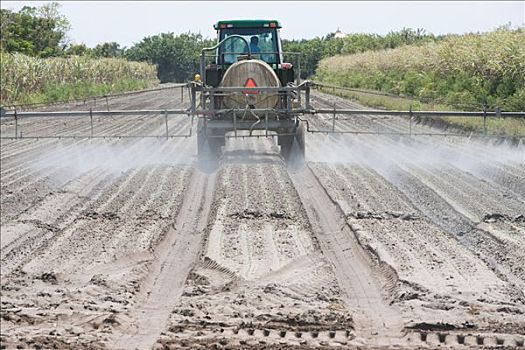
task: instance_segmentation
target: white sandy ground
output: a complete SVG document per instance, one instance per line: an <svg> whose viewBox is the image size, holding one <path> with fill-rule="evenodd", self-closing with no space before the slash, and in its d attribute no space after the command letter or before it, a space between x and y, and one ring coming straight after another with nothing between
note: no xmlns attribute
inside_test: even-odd
<svg viewBox="0 0 525 350"><path fill-rule="evenodd" d="M211 171L195 166L196 138L162 139L1 140L1 346L39 348L311 348L471 348L505 346L523 348L525 321L525 150L523 146L469 139L430 137L401 138L370 135L327 136L307 134L307 165L299 169L286 167L274 141L263 139L229 140L217 168ZM95 134L161 135L166 131L163 117L96 119ZM177 89L110 100L109 109L156 109L186 107ZM23 121L19 126L25 136L50 134L85 135L91 131L88 120L59 119ZM336 120L337 130L407 131L408 121L397 118L375 118L364 115ZM351 102L316 93L312 102L319 106L359 107ZM188 133L191 125L186 118L169 119L170 133ZM329 115L311 119L311 128L324 129L333 127ZM15 132L12 121L1 121L2 136ZM413 125L413 131L437 131L425 125ZM75 110L98 106L79 104Z"/></svg>

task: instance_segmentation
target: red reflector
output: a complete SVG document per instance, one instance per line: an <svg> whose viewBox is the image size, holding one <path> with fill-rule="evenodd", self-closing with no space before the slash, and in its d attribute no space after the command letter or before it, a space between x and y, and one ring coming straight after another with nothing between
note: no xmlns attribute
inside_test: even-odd
<svg viewBox="0 0 525 350"><path fill-rule="evenodd" d="M243 86L249 88L253 88L257 87L257 86L255 82L252 78L248 78ZM243 91L243 93L248 94L256 94L259 92L255 91Z"/></svg>
<svg viewBox="0 0 525 350"><path fill-rule="evenodd" d="M270 25L269 23L270 27L275 28L276 27L276 23L270 23Z"/></svg>
<svg viewBox="0 0 525 350"><path fill-rule="evenodd" d="M246 81L244 86L247 87L257 87L256 83L255 82L252 78L248 78L247 81Z"/></svg>
<svg viewBox="0 0 525 350"><path fill-rule="evenodd" d="M221 24L220 27L221 29L226 28L226 25L225 24Z"/></svg>
<svg viewBox="0 0 525 350"><path fill-rule="evenodd" d="M292 68L294 66L290 63L281 63L280 66L281 69L287 70Z"/></svg>

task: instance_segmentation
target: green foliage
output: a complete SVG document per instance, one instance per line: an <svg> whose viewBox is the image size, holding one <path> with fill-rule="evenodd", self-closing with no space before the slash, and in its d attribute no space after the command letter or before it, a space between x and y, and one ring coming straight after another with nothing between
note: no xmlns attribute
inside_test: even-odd
<svg viewBox="0 0 525 350"><path fill-rule="evenodd" d="M107 43L98 44L93 48L89 48L84 44L73 44L67 47L63 52L63 56L88 56L92 58L123 58L125 55L125 48L121 48L119 43L113 42L105 42Z"/></svg>
<svg viewBox="0 0 525 350"><path fill-rule="evenodd" d="M26 102L28 96L41 94L53 96L63 94L60 90L62 85L67 90L71 90L71 86L76 86L83 91L88 91L82 86L107 86L110 92L132 84L128 83L134 81L143 85L145 81L153 84L157 82L155 66L142 62L130 62L123 59L109 58L94 59L87 57L72 56L67 58L62 57L41 59L17 53L13 54L0 53L0 104L5 105Z"/></svg>
<svg viewBox="0 0 525 350"><path fill-rule="evenodd" d="M296 52L300 53L301 69L301 78L305 78L312 75L315 71L317 64L325 55L325 48L328 41L323 38L315 38L310 40L290 41L283 41L283 50L286 52ZM299 64L293 62L296 67Z"/></svg>
<svg viewBox="0 0 525 350"><path fill-rule="evenodd" d="M125 49L115 42L108 42L100 44L91 49L84 44L74 44L68 45L66 38L67 32L70 28L69 22L64 16L59 13L59 5L55 2L38 7L31 7L25 6L19 12L15 12L8 10L1 9L1 31L2 29L1 41L2 51L12 53L16 52L44 58L55 56L81 56L85 55L98 58L123 57Z"/></svg>
<svg viewBox="0 0 525 350"><path fill-rule="evenodd" d="M525 110L525 30L521 29L513 30L502 28L485 34L473 34L449 36L438 42L429 41L424 44L402 46L397 48L378 51L370 51L349 55L343 55L323 59L316 73L316 80L347 87L373 89L401 95L411 96L423 100L432 99L445 104L467 109L480 109L484 104L493 107L497 105L507 110Z"/></svg>
<svg viewBox="0 0 525 350"><path fill-rule="evenodd" d="M343 54L351 54L369 51L373 51L413 44L419 44L436 41L442 39L442 37L436 37L432 34L428 34L422 29L413 30L405 28L396 32L391 32L384 36L373 34L358 33L350 34L343 38L335 38L333 33L327 35L326 37L316 38L309 40L283 40L283 49L287 52L299 52L301 55L301 75L302 79L312 76L315 72L320 61L325 58ZM296 62L293 63L297 66Z"/></svg>
<svg viewBox="0 0 525 350"><path fill-rule="evenodd" d="M158 76L162 83L170 81L179 82L183 82L192 79L195 73L199 72L199 59L200 51L203 47L212 45L211 41L204 40L200 34L186 33L178 35L171 33L161 33L161 34L145 38L141 41L126 51L125 56L128 60L143 61L147 61L157 65L158 69Z"/></svg>
<svg viewBox="0 0 525 350"><path fill-rule="evenodd" d="M94 48L88 51L89 54L93 57L99 58L102 57L106 58L115 57L122 57L124 54L124 49L120 48L119 44L115 42L105 42L107 43L99 44Z"/></svg>
<svg viewBox="0 0 525 350"><path fill-rule="evenodd" d="M37 92L21 95L18 103L24 104L37 103L49 103L76 100L84 98L96 96L144 89L152 86L152 81L148 80L140 80L123 78L113 83L101 83L85 82L61 84L52 83L47 85L41 90Z"/></svg>
<svg viewBox="0 0 525 350"><path fill-rule="evenodd" d="M68 56L82 56L90 54L91 50L86 45L82 43L83 44L74 44L69 46L65 51L65 55Z"/></svg>
<svg viewBox="0 0 525 350"><path fill-rule="evenodd" d="M4 9L0 9L1 21L1 34L0 43L2 51L11 52L20 52L32 56L47 57L60 55L66 45L66 34L70 26L68 20L58 12L59 5L56 3L50 3L39 7L32 7L24 6L19 12L15 12Z"/></svg>

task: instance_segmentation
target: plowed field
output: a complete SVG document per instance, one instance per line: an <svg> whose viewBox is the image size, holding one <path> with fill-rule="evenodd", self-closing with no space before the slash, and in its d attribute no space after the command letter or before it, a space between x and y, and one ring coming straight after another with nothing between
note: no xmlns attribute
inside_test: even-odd
<svg viewBox="0 0 525 350"><path fill-rule="evenodd" d="M271 138L228 139L218 166L211 170L196 166L196 137L166 139L102 138L1 140L1 347L8 348L138 349L218 348L237 349L392 348L469 348L494 347L525 348L525 145L471 137L373 135L328 135L316 133L306 135L306 165L288 168L279 154L279 145ZM364 108L362 116L339 117L333 125L330 114L309 118L311 128L379 132L442 132L424 124L409 125L404 118L367 116ZM94 135L164 135L166 124L163 116L99 117L94 122ZM63 136L90 135L89 118L22 119L18 127L23 136L59 134ZM187 107L177 90L165 90L114 99L97 108L124 109L158 109ZM321 107L363 108L351 102L316 92L312 104ZM189 134L191 125L186 116L170 117L167 125L172 134ZM1 125L2 137L14 133L14 121L5 119ZM68 109L87 109L82 104Z"/></svg>

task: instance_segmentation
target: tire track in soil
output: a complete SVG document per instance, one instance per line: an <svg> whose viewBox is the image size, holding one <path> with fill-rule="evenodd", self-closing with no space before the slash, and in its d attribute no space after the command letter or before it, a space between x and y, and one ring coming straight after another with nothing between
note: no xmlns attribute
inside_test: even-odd
<svg viewBox="0 0 525 350"><path fill-rule="evenodd" d="M115 334L109 346L121 349L128 349L130 344L139 349L151 348L164 328L172 310L182 293L186 278L195 262L203 237L203 233L207 224L215 186L216 174L205 174L195 169L189 188L186 193L174 227L170 229L164 238L155 249L155 259L149 270L149 274L141 289L139 300L143 300L130 316L131 320L129 325Z"/></svg>
<svg viewBox="0 0 525 350"><path fill-rule="evenodd" d="M364 229L357 232L358 240L376 252L379 258L394 268L398 272L399 280L392 296L394 302L402 309L405 320L412 320L406 327L425 321L429 326L444 323L460 328L465 321L479 328L495 329L503 325L508 325L508 331L519 328L520 320L510 310L520 312L520 306L513 301L515 292L507 282L500 278L474 253L428 219L415 207L405 195L382 176L369 168L353 164L349 165L338 164L330 166L320 163L309 165L323 183L330 195L344 210L347 215L349 223L355 223ZM510 306L508 312L503 305ZM470 311L480 309L475 314Z"/></svg>
<svg viewBox="0 0 525 350"><path fill-rule="evenodd" d="M443 205L436 205L431 208L422 210L426 215L430 215L438 225L442 227L444 225L448 227L448 232L460 230L459 233L463 230L469 230L471 244L466 244L465 240L460 240L460 244L472 252L473 256L477 255L480 261L486 266L492 269L497 268L501 269L496 273L501 277L501 270L505 271L503 281L512 274L504 266L510 266L506 262L508 258L501 255L505 250L502 245L498 246L494 240L488 240L487 234L481 230L472 230L476 222L471 222L473 217L490 208L503 208L508 201L509 207L514 209L514 214L522 201L520 196L515 194L515 192L520 192L522 189L516 191L516 186L520 182L518 173L520 168L516 166L508 167L498 162L484 168L502 170L495 177L493 170L491 176L487 176L485 171L473 167L467 163L466 167L460 162L452 161L452 173L456 170L456 177L450 176L448 185L446 182L441 183L428 178L423 187L414 185L413 181L407 181L403 188L402 192L410 191L412 195L409 196L415 208L426 207L429 203L444 202ZM465 202L470 198L483 198L483 196L479 197L479 192L471 184L478 182L477 186L481 185L480 189L487 187L492 195L496 194L502 200L502 204L494 205L493 199L474 203ZM391 181L394 175L406 172L414 174L414 179L419 179L419 173L415 173L410 169L400 165L399 158L393 161L399 169L392 168L388 169L384 166L380 166L378 170ZM482 159L478 157L474 157L471 150L460 143L460 149L452 148L453 144L443 144L450 151L454 151L462 156L475 163L486 162L487 158ZM362 119L360 118L350 121L336 121L336 127L345 129L354 128L355 125L361 123L365 120L366 116ZM519 255L511 256L511 264L515 266L514 271L518 271L523 264L522 260L524 255L520 253ZM483 186L483 180L487 180L491 183L497 182L514 191L514 194L499 186L492 190L488 185ZM457 195L455 187L457 179L460 179L460 184L466 185L462 191L460 191L459 201L452 199ZM378 151L374 149L374 145L371 141L368 152L372 157L377 157ZM372 137L354 137L356 143L360 144L364 141L370 141ZM443 211L440 209L446 209L448 206L453 207L452 211L448 210L448 215L442 216ZM407 161L410 156L410 147L405 147ZM339 147L341 151L351 152L351 148L347 147ZM386 141L391 143L395 148L394 139L385 137ZM519 325L519 318L516 316L512 323ZM428 138L424 138L422 145L431 142ZM437 193L433 190L438 190L439 185L443 191ZM517 294L513 293L508 294L509 296L513 294L519 299L519 290ZM511 281L518 282L519 280L511 276ZM479 255L480 247L483 252L480 260ZM503 177L504 181L500 181L501 176L501 172L504 172ZM508 314L506 319L513 319L512 315ZM395 126L394 130L399 131L403 130ZM436 211L442 214L433 215ZM493 329L498 329L499 326L493 326ZM336 139L344 139L341 137L333 137ZM394 179L393 183L400 186ZM516 331L511 326L510 331ZM434 199L436 197L442 197L438 200ZM444 216L446 220L439 220ZM466 169L471 171L472 173L467 172ZM325 120L325 125L329 122ZM481 173L486 176L480 176ZM509 287L513 289L512 284ZM426 186L429 186L428 191ZM443 343L439 341L436 343Z"/></svg>
<svg viewBox="0 0 525 350"><path fill-rule="evenodd" d="M308 166L300 170L291 170L289 174L305 208L324 255L332 262L338 282L346 294L346 301L353 313L356 338L353 343L381 346L397 344L401 338L403 326L403 322L396 307L389 305L384 292L397 276L384 276L384 268L378 265L361 246L352 230L346 223L344 214L341 209L330 197L322 185Z"/></svg>
<svg viewBox="0 0 525 350"><path fill-rule="evenodd" d="M523 299L525 291L523 279L524 273L525 256L517 249L510 249L509 242L505 243L491 233L497 233L481 222L482 218L475 217L479 212L479 208L488 205L484 202L491 202L491 198L483 202L483 196L479 196L475 191L469 190L470 184L464 184L462 191L454 190L455 183L461 183L463 176L471 177L470 183L476 182L477 178L455 165L441 164L440 167L451 166L450 174L458 171L459 175L440 185L443 180L433 176L424 175L429 171L423 171L422 166L410 165L410 148L405 149L406 154L399 155L397 159L389 159L390 167L381 167L377 169L385 178L402 191L419 210L433 222L457 239L460 243L479 256L481 260L501 277L518 288L515 295L518 300ZM520 197L511 191L507 197L504 193L495 193L500 198L500 202L509 205L504 213L509 213L513 217L519 214ZM365 143L371 156L382 157L374 148L374 143ZM474 205L460 195L467 191L467 198L477 198ZM494 193L495 189L488 187L485 194ZM500 204L493 208L501 208ZM393 140L386 140L392 144ZM481 188L485 187L481 181Z"/></svg>
<svg viewBox="0 0 525 350"><path fill-rule="evenodd" d="M218 346L246 348L256 344L268 344L272 347L291 347L342 346L353 338L351 313L346 308L330 264L322 255L310 228L306 214L286 170L285 164L276 151L275 142L246 140L229 140L222 160L210 224L199 262L191 272L181 299L173 311L167 328L157 342L157 347L180 348L210 348Z"/></svg>
<svg viewBox="0 0 525 350"><path fill-rule="evenodd" d="M523 294L523 268L525 256L514 249L510 253L504 243L497 237L503 234L485 225L478 225L480 221L471 219L476 214L471 205L469 209L456 204L458 193L451 193L451 188L460 178L454 178L451 184L445 184L449 194L438 189L439 182L426 179L401 163L412 161L409 154L414 153L414 146L396 144L394 139L384 136L382 140L402 153L388 161L396 165L388 169L381 167L377 170L391 182L400 188L409 197L416 207L420 208L430 219L455 237L472 251L478 254L482 251L482 260L490 267L521 290L518 294ZM481 158L480 147L488 148L487 144L476 142L469 144L459 143L459 147L455 146L457 139L450 142L441 142L439 145L445 148L453 156L448 165L460 173L473 178L473 182L479 179L498 184L494 187L506 189L498 196L504 196L507 191L510 199L505 199L511 207L516 207L512 200L522 203L524 187L519 185L523 179L516 167L508 167L498 161L490 162L488 157ZM380 158L382 157L374 147L373 137L361 137L359 144L367 147L370 154ZM337 128L347 129L356 121L352 120L336 121ZM424 138L418 138L418 144L423 145L431 144L432 139ZM514 230L522 231L518 223L510 226ZM486 149L486 153L496 156L497 151ZM340 104L347 106L351 104L343 99ZM476 194L470 191L469 195L476 199ZM511 164L512 159L507 156ZM521 214L514 211L514 215Z"/></svg>

